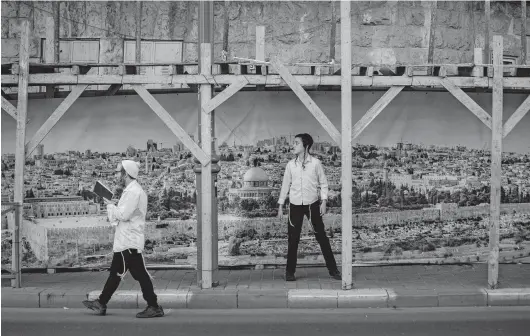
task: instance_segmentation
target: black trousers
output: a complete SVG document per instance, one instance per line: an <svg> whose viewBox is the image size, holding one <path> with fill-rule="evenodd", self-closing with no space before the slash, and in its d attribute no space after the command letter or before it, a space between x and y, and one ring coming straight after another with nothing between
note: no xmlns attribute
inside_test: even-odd
<svg viewBox="0 0 530 336"><path fill-rule="evenodd" d="M118 287L122 278L128 270L129 270L133 278L139 282L142 290L143 297L149 306L158 306L157 299L151 279L145 267L142 255L135 249L128 249L121 252L115 252L113 258L110 269L110 274L106 282L103 290L99 298L100 303L107 304Z"/></svg>
<svg viewBox="0 0 530 336"><path fill-rule="evenodd" d="M290 204L288 219L288 251L286 272L294 274L296 269L297 261L298 244L299 244L303 221L303 217L307 216L313 228L316 239L319 244L329 271L333 271L337 270L337 266L330 244L329 240L325 232L325 228L320 213L320 202L318 201L310 205L298 205Z"/></svg>

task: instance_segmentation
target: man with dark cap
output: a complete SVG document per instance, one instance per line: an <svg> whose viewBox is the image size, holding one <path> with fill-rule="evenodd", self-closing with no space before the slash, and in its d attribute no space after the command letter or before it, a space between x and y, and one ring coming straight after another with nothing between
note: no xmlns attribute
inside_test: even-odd
<svg viewBox="0 0 530 336"><path fill-rule="evenodd" d="M110 273L99 299L82 301L87 308L95 311L100 315L106 315L107 304L128 270L135 280L139 281L143 296L149 306L143 311L138 313L136 317L141 318L162 317L164 313L163 309L158 304L151 279L151 275L147 272L143 257L145 220L147 209L147 196L140 185L136 180L139 170L139 163L129 160L124 160L119 163L115 172L120 185L124 189L117 206L113 204L110 200L104 199L107 206L108 217L111 225L116 226L113 248L113 257L110 269Z"/></svg>

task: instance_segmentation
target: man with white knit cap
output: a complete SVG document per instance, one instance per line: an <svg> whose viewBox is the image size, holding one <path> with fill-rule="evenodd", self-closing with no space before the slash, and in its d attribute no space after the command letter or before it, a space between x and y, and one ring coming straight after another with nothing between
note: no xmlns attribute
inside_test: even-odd
<svg viewBox="0 0 530 336"><path fill-rule="evenodd" d="M147 196L140 185L136 180L139 170L139 163L129 160L124 160L119 163L115 172L118 183L124 189L117 206L111 201L106 199L108 217L111 225L116 226L113 248L113 258L110 269L110 273L99 299L82 301L86 307L95 311L100 315L106 315L107 304L118 287L128 270L134 279L139 281L143 296L148 305L146 309L135 316L139 318L162 317L164 313L162 307L158 305L150 275L146 269L142 253L144 249L144 239L145 220L147 209Z"/></svg>

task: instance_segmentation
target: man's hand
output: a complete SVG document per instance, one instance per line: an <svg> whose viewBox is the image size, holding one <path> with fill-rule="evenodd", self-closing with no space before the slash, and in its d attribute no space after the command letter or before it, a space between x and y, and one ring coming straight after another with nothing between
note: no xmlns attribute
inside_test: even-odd
<svg viewBox="0 0 530 336"><path fill-rule="evenodd" d="M109 200L105 198L103 198L104 203L107 205L112 204L112 205L116 204L114 202Z"/></svg>
<svg viewBox="0 0 530 336"><path fill-rule="evenodd" d="M322 201L321 205L320 206L320 215L323 216L326 214L326 201Z"/></svg>
<svg viewBox="0 0 530 336"><path fill-rule="evenodd" d="M278 217L279 219L283 219L284 215L283 217L283 204L281 205L279 205L278 213Z"/></svg>

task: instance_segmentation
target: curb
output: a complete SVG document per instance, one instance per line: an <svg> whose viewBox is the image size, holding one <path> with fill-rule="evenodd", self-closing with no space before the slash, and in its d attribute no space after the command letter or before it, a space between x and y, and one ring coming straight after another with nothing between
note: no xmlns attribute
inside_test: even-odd
<svg viewBox="0 0 530 336"><path fill-rule="evenodd" d="M267 309L290 308L294 309L325 308L389 308L422 307L457 307L502 306L530 306L530 288L513 288L492 290L479 288L453 290L449 291L402 289L368 288L367 289L337 290L265 289L218 289L160 290L156 291L160 303L163 307L179 309ZM2 288L2 307L23 308L83 308L82 301L86 299L96 299L101 291L64 290L27 287L19 289L11 288ZM144 306L143 297L140 291L117 290L108 305L109 308L138 309Z"/></svg>

